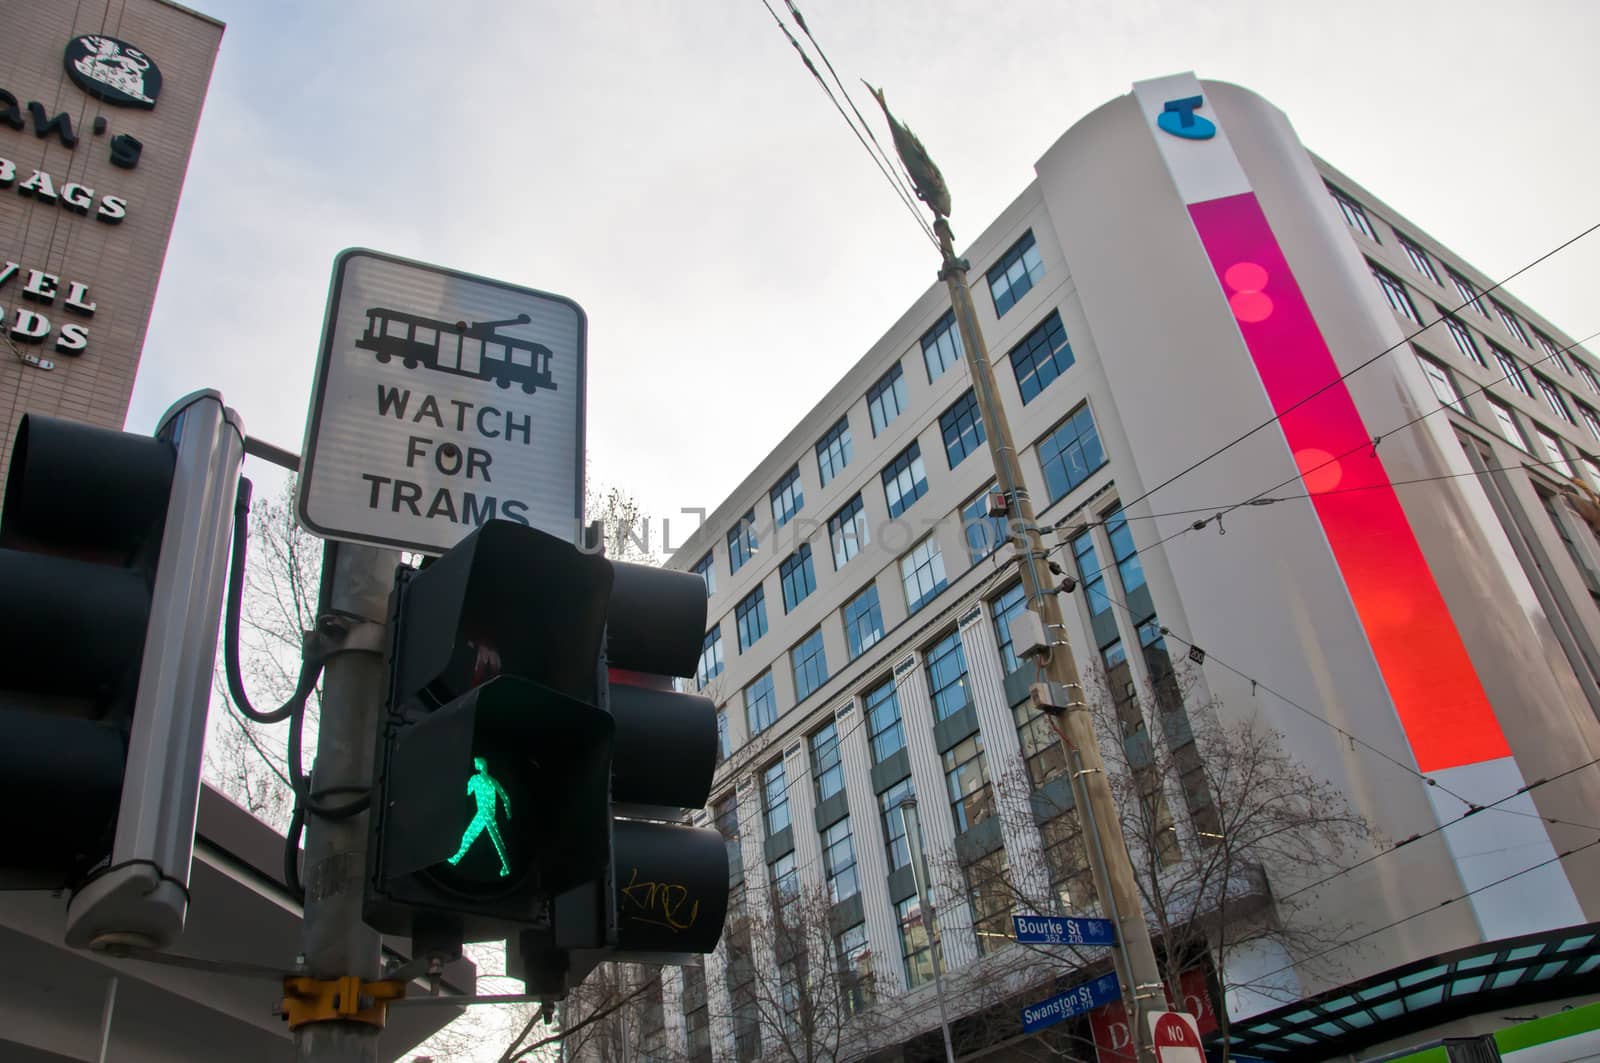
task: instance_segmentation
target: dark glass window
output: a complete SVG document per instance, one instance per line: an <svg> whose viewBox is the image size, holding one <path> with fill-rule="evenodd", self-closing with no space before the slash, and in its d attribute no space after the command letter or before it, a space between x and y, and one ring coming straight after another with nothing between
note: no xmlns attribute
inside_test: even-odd
<svg viewBox="0 0 1600 1063"><path fill-rule="evenodd" d="M1010 353L1009 358L1023 403L1027 404L1074 363L1074 356L1066 333L1058 312L1052 310L1045 320L1024 338Z"/></svg>
<svg viewBox="0 0 1600 1063"><path fill-rule="evenodd" d="M891 677L865 695L865 708L874 763L880 763L904 748L904 736L895 683Z"/></svg>
<svg viewBox="0 0 1600 1063"><path fill-rule="evenodd" d="M1328 185L1330 194L1338 206L1347 224L1361 232L1369 239L1376 243L1380 242L1376 233L1363 208L1342 192Z"/></svg>
<svg viewBox="0 0 1600 1063"><path fill-rule="evenodd" d="M927 491L927 479L918 441L914 441L882 471L881 476L890 518L899 516Z"/></svg>
<svg viewBox="0 0 1600 1063"><path fill-rule="evenodd" d="M783 761L778 760L763 771L763 806L765 814L767 836L772 837L791 825L788 804L788 792Z"/></svg>
<svg viewBox="0 0 1600 1063"><path fill-rule="evenodd" d="M997 317L1001 317L1044 276L1044 267L1031 230L1016 242L986 274Z"/></svg>
<svg viewBox="0 0 1600 1063"><path fill-rule="evenodd" d="M876 583L869 585L845 605L843 614L849 652L852 660L874 644L883 636L883 620Z"/></svg>
<svg viewBox="0 0 1600 1063"><path fill-rule="evenodd" d="M758 546L756 537L753 510L747 512L737 525L727 533L727 542L729 554L730 573L735 573L754 555Z"/></svg>
<svg viewBox="0 0 1600 1063"><path fill-rule="evenodd" d="M1145 584L1146 580L1125 515L1120 506L1109 513L1106 519L1106 529L1112 550L1113 560L1117 567L1122 588L1125 594Z"/></svg>
<svg viewBox="0 0 1600 1063"><path fill-rule="evenodd" d="M747 719L748 733L752 738L774 724L777 715L775 701L774 688L770 669L744 689L744 696Z"/></svg>
<svg viewBox="0 0 1600 1063"><path fill-rule="evenodd" d="M992 484L964 506L961 512L961 520L969 552L969 558L973 565L983 560L1008 541L1009 531L1006 517L988 517L987 512L988 500L997 490Z"/></svg>
<svg viewBox="0 0 1600 1063"><path fill-rule="evenodd" d="M910 850L905 829L905 822L898 807L906 798L914 795L912 778L908 776L879 794L879 798L889 872L910 866Z"/></svg>
<svg viewBox="0 0 1600 1063"><path fill-rule="evenodd" d="M794 515L802 509L804 504L803 493L797 466L791 468L779 482L771 488L769 495L775 527L782 527L792 519Z"/></svg>
<svg viewBox="0 0 1600 1063"><path fill-rule="evenodd" d="M715 574L713 553L709 550L704 557L695 565L693 571L702 577L706 587L707 598L711 597L715 591Z"/></svg>
<svg viewBox="0 0 1600 1063"><path fill-rule="evenodd" d="M947 586L946 573L937 541L931 535L920 543L900 561L902 579L909 613L914 613L930 602Z"/></svg>
<svg viewBox="0 0 1600 1063"><path fill-rule="evenodd" d="M1097 615L1109 609L1111 604L1104 585L1104 574L1098 561L1095 548L1089 530L1083 530L1071 540L1072 549L1079 572L1079 579L1082 586L1085 599L1092 614Z"/></svg>
<svg viewBox="0 0 1600 1063"><path fill-rule="evenodd" d="M856 866L856 859L849 819L847 815L820 833L830 902L836 904L856 895L859 890Z"/></svg>
<svg viewBox="0 0 1600 1063"><path fill-rule="evenodd" d="M1448 329L1455 344L1463 355L1482 367L1487 368L1488 364L1472 337L1470 330L1455 318L1436 306Z"/></svg>
<svg viewBox="0 0 1600 1063"><path fill-rule="evenodd" d="M861 548L869 542L868 526L859 492L828 520L828 530L836 571L860 552Z"/></svg>
<svg viewBox="0 0 1600 1063"><path fill-rule="evenodd" d="M992 601L991 610L1002 670L1007 675L1021 667L1021 662L1014 652L1010 629L1010 623L1026 609L1026 593L1019 581Z"/></svg>
<svg viewBox="0 0 1600 1063"><path fill-rule="evenodd" d="M981 735L974 734L946 752L942 756L956 833L962 833L991 817L995 810L992 788L989 780Z"/></svg>
<svg viewBox="0 0 1600 1063"><path fill-rule="evenodd" d="M836 724L830 723L809 737L814 787L818 804L843 791L844 783L838 729Z"/></svg>
<svg viewBox="0 0 1600 1063"><path fill-rule="evenodd" d="M1441 280L1428 255L1419 247L1403 236L1398 236L1399 241L1414 269L1420 274L1436 284L1442 284Z"/></svg>
<svg viewBox="0 0 1600 1063"><path fill-rule="evenodd" d="M930 385L952 366L964 358L964 352L953 311L949 311L922 337L921 344Z"/></svg>
<svg viewBox="0 0 1600 1063"><path fill-rule="evenodd" d="M958 630L952 630L927 650L926 665L935 720L944 720L967 705L969 701L967 689L967 669L962 645Z"/></svg>
<svg viewBox="0 0 1600 1063"><path fill-rule="evenodd" d="M735 611L739 637L739 647L741 652L746 651L766 633L767 623L763 585L757 585L754 590L736 605Z"/></svg>
<svg viewBox="0 0 1600 1063"><path fill-rule="evenodd" d="M791 663L793 671L797 702L804 700L827 680L828 672L821 629L816 629L791 650Z"/></svg>
<svg viewBox="0 0 1600 1063"><path fill-rule="evenodd" d="M984 429L973 390L969 388L959 399L940 416L939 422L950 468L955 468L967 455L980 447L986 439Z"/></svg>
<svg viewBox="0 0 1600 1063"><path fill-rule="evenodd" d="M1370 269L1392 308L1397 313L1416 324L1421 324L1420 316L1414 305L1404 284L1400 280L1379 267L1369 263Z"/></svg>
<svg viewBox="0 0 1600 1063"><path fill-rule="evenodd" d="M1086 480L1089 475L1105 463L1106 457L1088 407L1082 405L1038 445L1039 461L1044 472L1051 503L1059 500Z"/></svg>
<svg viewBox="0 0 1600 1063"><path fill-rule="evenodd" d="M720 624L713 627L704 637L696 677L698 687L703 688L712 680L723 672L724 665L720 629Z"/></svg>
<svg viewBox="0 0 1600 1063"><path fill-rule="evenodd" d="M853 456L852 445L848 417L842 419L815 445L820 482L824 487L847 466Z"/></svg>
<svg viewBox="0 0 1600 1063"><path fill-rule="evenodd" d="M797 551L780 563L780 574L786 613L791 611L813 591L816 587L812 557L812 552L808 543L802 543Z"/></svg>
<svg viewBox="0 0 1600 1063"><path fill-rule="evenodd" d="M907 404L907 389L900 365L897 363L867 391L867 398L873 433L875 437L904 410Z"/></svg>

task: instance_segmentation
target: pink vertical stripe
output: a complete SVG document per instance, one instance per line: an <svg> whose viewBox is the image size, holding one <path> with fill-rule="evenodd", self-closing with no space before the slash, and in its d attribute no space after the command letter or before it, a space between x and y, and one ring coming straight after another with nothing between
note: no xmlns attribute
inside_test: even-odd
<svg viewBox="0 0 1600 1063"><path fill-rule="evenodd" d="M1508 756L1509 747L1392 484L1346 385L1341 380L1296 410L1290 407L1339 377L1339 371L1253 192L1189 205L1190 213L1296 460L1421 770L1432 771ZM1354 448L1355 452L1320 469L1316 467ZM1322 495L1333 488L1371 488Z"/></svg>

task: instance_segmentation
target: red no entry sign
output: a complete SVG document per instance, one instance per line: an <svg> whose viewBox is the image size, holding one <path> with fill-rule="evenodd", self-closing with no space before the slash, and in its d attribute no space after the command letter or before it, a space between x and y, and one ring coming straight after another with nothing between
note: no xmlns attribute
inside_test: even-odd
<svg viewBox="0 0 1600 1063"><path fill-rule="evenodd" d="M1204 1063L1204 1053L1197 1025L1193 1017L1185 1013L1175 1012L1157 1012L1150 1017L1155 1050L1159 1063Z"/></svg>

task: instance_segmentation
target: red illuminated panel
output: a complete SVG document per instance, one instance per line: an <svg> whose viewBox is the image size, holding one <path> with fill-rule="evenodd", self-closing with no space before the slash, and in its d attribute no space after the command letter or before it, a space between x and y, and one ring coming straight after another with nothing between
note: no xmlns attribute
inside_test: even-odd
<svg viewBox="0 0 1600 1063"><path fill-rule="evenodd" d="M1189 210L1298 465L1421 770L1432 771L1508 756L1510 750L1380 457L1374 453L1367 430L1254 194L1246 193L1189 205ZM1295 404L1329 383L1328 390L1296 409ZM1324 465L1334 455L1346 455L1341 461Z"/></svg>

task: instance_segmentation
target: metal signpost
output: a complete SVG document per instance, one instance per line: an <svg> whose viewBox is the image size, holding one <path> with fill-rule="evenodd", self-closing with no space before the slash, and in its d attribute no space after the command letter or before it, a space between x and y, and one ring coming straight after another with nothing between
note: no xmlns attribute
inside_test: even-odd
<svg viewBox="0 0 1600 1063"><path fill-rule="evenodd" d="M297 512L303 524L317 536L440 554L490 518L509 519L576 543L582 505L585 434L586 318L579 305L563 297L363 249L348 249L336 258L303 453Z"/></svg>
<svg viewBox="0 0 1600 1063"><path fill-rule="evenodd" d="M1112 946L1116 944L1115 923L1110 919L1029 915L1013 917L1015 940L1020 944L1059 944L1093 946Z"/></svg>
<svg viewBox="0 0 1600 1063"><path fill-rule="evenodd" d="M1121 998L1121 991L1117 976L1114 972L1105 975L1037 1004L1022 1008L1021 1015L1024 1032L1030 1034L1096 1009Z"/></svg>

